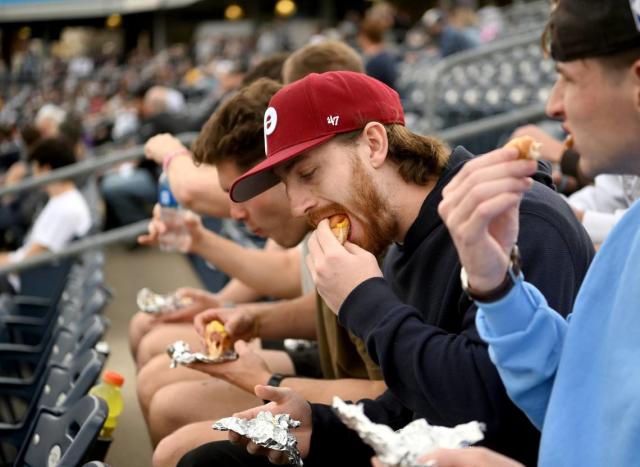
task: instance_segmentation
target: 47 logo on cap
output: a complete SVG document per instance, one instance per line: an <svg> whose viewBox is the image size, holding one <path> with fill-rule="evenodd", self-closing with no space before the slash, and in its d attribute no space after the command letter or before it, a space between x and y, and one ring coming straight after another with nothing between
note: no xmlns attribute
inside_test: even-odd
<svg viewBox="0 0 640 467"><path fill-rule="evenodd" d="M267 140L267 136L271 135L275 131L277 123L277 113L275 107L270 107L265 111L263 124L264 130L264 140L265 154L268 154L267 146L268 146Z"/></svg>
<svg viewBox="0 0 640 467"><path fill-rule="evenodd" d="M327 119L327 123L334 126L337 126L340 118L337 114L336 116L328 116Z"/></svg>

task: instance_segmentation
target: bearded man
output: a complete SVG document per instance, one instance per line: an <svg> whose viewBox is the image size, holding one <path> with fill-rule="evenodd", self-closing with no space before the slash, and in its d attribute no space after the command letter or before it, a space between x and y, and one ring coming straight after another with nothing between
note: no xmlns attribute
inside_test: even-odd
<svg viewBox="0 0 640 467"><path fill-rule="evenodd" d="M460 285L460 263L450 235L437 212L443 189L473 156L461 147L451 151L439 140L413 133L404 127L403 110L396 92L371 77L349 72L333 72L311 75L278 91L273 97L265 116L266 159L236 181L230 192L233 201L242 202L283 180L294 216L305 216L318 228L309 241L310 254L307 261L318 290L343 325L365 342L369 355L381 367L388 390L376 400L362 400L366 416L397 430L416 418L426 418L430 424L449 426L476 420L486 424L484 444L532 466L536 461L539 433L523 413L511 402L475 326L476 306ZM540 170L533 178L518 182L531 186L520 209L520 247L526 274L564 314L568 314L593 254L592 243L570 209L550 187L550 173ZM339 421L327 405L309 404L290 389L256 386L256 395L274 402L239 414L249 418L261 410L289 413L303 424L295 433L306 465L368 465L373 451ZM206 465L205 460L223 465L259 465L267 459L253 458L235 448L212 443L186 455L180 466ZM351 230L344 246L332 235L327 217L340 213L350 218ZM248 445L247 450L267 454L272 462L282 462L282 454ZM381 272L375 257L388 248Z"/></svg>

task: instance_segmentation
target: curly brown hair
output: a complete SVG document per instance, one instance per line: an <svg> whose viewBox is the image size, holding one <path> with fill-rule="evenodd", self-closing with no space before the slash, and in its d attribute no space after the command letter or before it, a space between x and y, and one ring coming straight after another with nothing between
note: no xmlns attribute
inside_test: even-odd
<svg viewBox="0 0 640 467"><path fill-rule="evenodd" d="M222 162L232 161L243 171L250 169L265 158L263 136L263 117L271 98L283 85L267 78L261 78L242 89L235 95L224 103L209 119L203 127L198 137L192 145L193 159L196 164L203 164L215 165Z"/></svg>

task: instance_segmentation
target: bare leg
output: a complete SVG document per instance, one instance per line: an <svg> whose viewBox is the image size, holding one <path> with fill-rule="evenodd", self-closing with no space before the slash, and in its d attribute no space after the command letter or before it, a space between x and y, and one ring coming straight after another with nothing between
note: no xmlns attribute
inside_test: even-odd
<svg viewBox="0 0 640 467"><path fill-rule="evenodd" d="M149 411L149 429L152 441L154 445L167 436L185 426L195 422L208 421L208 431L210 431L211 421L230 416L234 413L258 405L262 403L256 396L221 380L211 378L203 381L192 381L172 384L159 390L153 398Z"/></svg>
<svg viewBox="0 0 640 467"><path fill-rule="evenodd" d="M165 354L153 358L138 372L137 379L136 388L139 404L145 419L148 420L148 414L150 405L154 394L161 388L180 381L194 381L210 379L211 377L201 372L186 367L180 366L174 369L170 369L170 358Z"/></svg>
<svg viewBox="0 0 640 467"><path fill-rule="evenodd" d="M150 435L154 444L182 426L199 421L221 418L260 404L261 401L252 394L218 379L208 377L208 379L183 381L184 379L176 380L175 384L164 386L153 394L151 402L147 409L147 417ZM282 351L258 351L273 372L292 373L293 367L288 355Z"/></svg>
<svg viewBox="0 0 640 467"><path fill-rule="evenodd" d="M136 357L138 351L138 347L142 338L154 327L154 319L150 314L138 311L131 319L129 325L129 337L130 349L133 356Z"/></svg>
<svg viewBox="0 0 640 467"><path fill-rule="evenodd" d="M153 455L153 467L175 467L184 454L196 447L209 442L227 440L227 433L213 430L211 429L212 421L205 421L203 422L198 422L184 426L163 439L157 446Z"/></svg>
<svg viewBox="0 0 640 467"><path fill-rule="evenodd" d="M183 340L187 342L193 351L199 351L201 346L199 337L194 328L192 323L163 323L155 326L144 336L139 344L136 356L136 362L140 370L154 357L161 354L165 354L168 346L178 340Z"/></svg>

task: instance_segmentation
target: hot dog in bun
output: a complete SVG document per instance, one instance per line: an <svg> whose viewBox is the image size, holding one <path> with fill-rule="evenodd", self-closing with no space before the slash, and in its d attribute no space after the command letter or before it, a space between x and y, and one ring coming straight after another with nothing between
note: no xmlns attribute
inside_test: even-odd
<svg viewBox="0 0 640 467"><path fill-rule="evenodd" d="M219 358L227 351L232 349L232 345L231 340L221 321L213 320L206 325L205 332L205 341L206 343L208 356L213 359Z"/></svg>
<svg viewBox="0 0 640 467"><path fill-rule="evenodd" d="M348 238L350 226L349 218L343 214L337 214L329 217L330 223L330 227L334 235L342 245L346 242Z"/></svg>
<svg viewBox="0 0 640 467"><path fill-rule="evenodd" d="M540 159L541 155L540 150L541 144L529 136L523 136L512 139L503 147L508 148L516 148L519 152L518 159L523 159L536 160Z"/></svg>

